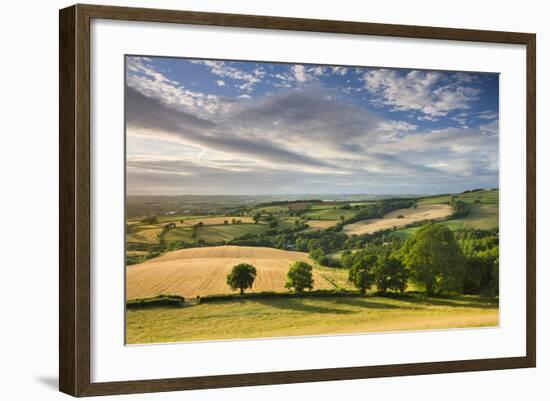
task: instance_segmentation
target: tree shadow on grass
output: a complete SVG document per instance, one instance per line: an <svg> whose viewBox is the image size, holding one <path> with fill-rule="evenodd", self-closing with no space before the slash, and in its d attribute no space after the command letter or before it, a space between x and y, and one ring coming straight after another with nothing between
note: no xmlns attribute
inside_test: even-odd
<svg viewBox="0 0 550 401"><path fill-rule="evenodd" d="M404 301L418 305L431 306L443 306L461 308L494 309L499 307L499 298L469 298L464 296L440 295L429 297L416 293L410 293L408 294L395 294L387 295L388 298Z"/></svg>
<svg viewBox="0 0 550 401"><path fill-rule="evenodd" d="M394 305L372 300L368 298L359 298L355 297L353 298L337 298L334 300L336 304L340 304L345 305L365 308L368 309L415 309L407 306L398 305Z"/></svg>
<svg viewBox="0 0 550 401"><path fill-rule="evenodd" d="M271 299L267 298L259 298L254 301L270 307L301 312L327 314L348 314L357 313L352 311L338 308L334 308L307 304L305 303L306 299L302 298L275 298Z"/></svg>

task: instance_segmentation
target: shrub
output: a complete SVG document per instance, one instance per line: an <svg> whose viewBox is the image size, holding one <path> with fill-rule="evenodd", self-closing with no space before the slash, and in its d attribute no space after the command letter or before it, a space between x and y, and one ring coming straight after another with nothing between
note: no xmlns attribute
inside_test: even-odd
<svg viewBox="0 0 550 401"><path fill-rule="evenodd" d="M184 305L185 300L183 296L175 295L170 295L162 294L155 297L149 298L141 298L130 300L126 302L127 309L142 308L162 306L175 306L180 307Z"/></svg>

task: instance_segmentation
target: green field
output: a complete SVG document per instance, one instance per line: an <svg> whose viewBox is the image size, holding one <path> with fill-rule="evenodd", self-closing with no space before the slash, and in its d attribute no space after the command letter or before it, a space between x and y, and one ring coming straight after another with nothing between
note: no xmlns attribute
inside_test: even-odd
<svg viewBox="0 0 550 401"><path fill-rule="evenodd" d="M258 213L265 214L274 214L287 213L289 210L288 206L284 205L277 205L273 206L267 206L259 207L252 209L249 213L250 215L254 215Z"/></svg>
<svg viewBox="0 0 550 401"><path fill-rule="evenodd" d="M472 296L437 298L427 298L415 294L400 298L364 297L312 298L273 298L223 301L183 307L159 307L127 310L127 344L172 342L196 340L250 338L371 332L493 326L499 325L498 299L488 299Z"/></svg>
<svg viewBox="0 0 550 401"><path fill-rule="evenodd" d="M419 205L441 204L450 202L451 196L449 195L440 195L442 196L438 196L423 198L422 198L417 201L418 206Z"/></svg>
<svg viewBox="0 0 550 401"><path fill-rule="evenodd" d="M233 239L249 233L256 234L265 230L269 227L264 224L248 224L245 223L241 224L215 225L204 226L197 229L196 234L196 238L193 238L192 233L192 228L190 227L176 228L169 231L164 235L164 239L169 242L174 241L194 242L201 239L207 242L216 242L229 241Z"/></svg>
<svg viewBox="0 0 550 401"><path fill-rule="evenodd" d="M332 207L330 208L326 208L318 210L313 210L305 212L302 216L312 219L331 220L340 220L342 215L346 219L354 216L358 212L354 210L340 209L335 209Z"/></svg>
<svg viewBox="0 0 550 401"><path fill-rule="evenodd" d="M464 202L469 203L475 203L488 204L498 204L499 200L499 190L490 190L486 191L479 191L471 192L459 195L456 198Z"/></svg>
<svg viewBox="0 0 550 401"><path fill-rule="evenodd" d="M471 204L475 203L488 204L498 204L499 200L499 189L493 189L491 190L482 190L464 193L455 196L455 199ZM424 204L439 204L446 203L450 202L452 195L436 195L438 196L427 197L418 199L417 204L421 205Z"/></svg>

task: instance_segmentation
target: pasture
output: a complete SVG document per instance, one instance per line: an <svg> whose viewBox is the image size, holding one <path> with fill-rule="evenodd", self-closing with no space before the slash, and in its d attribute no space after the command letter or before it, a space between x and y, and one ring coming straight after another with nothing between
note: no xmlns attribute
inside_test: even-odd
<svg viewBox="0 0 550 401"><path fill-rule="evenodd" d="M367 220L356 223L350 224L344 226L343 232L349 235L355 234L359 235L364 234L371 234L378 231L395 227L400 227L420 221L444 218L452 214L452 207L448 205L434 204L422 204L415 208L399 209L386 214L383 218Z"/></svg>
<svg viewBox="0 0 550 401"><path fill-rule="evenodd" d="M225 294L234 293L226 283L226 277L233 267L240 263L248 263L254 265L257 270L257 277L250 292L276 291L287 292L284 286L289 266L296 261L302 261L314 264L310 261L307 253L287 251L273 248L227 246L193 248L169 252L164 255L139 264L128 266L126 272L126 299L153 297L160 294L169 294L180 295L186 298L194 298L198 295ZM338 289L334 283L343 281L341 275L348 272L336 269L322 269L314 268L313 275L315 289Z"/></svg>
<svg viewBox="0 0 550 401"><path fill-rule="evenodd" d="M335 220L340 221L342 215L346 219L354 216L358 212L350 209L334 209L334 207L329 207L327 208L323 208L315 210L309 210L304 213L303 217L310 219L321 220Z"/></svg>
<svg viewBox="0 0 550 401"><path fill-rule="evenodd" d="M256 234L265 230L269 227L264 224L223 224L219 225L207 225L195 228L195 237L193 237L193 227L179 227L170 230L164 235L164 239L169 242L174 241L181 241L193 243L201 239L209 243L215 242L229 241L240 236L251 233Z"/></svg>
<svg viewBox="0 0 550 401"><path fill-rule="evenodd" d="M207 340L259 338L264 337L297 336L394 331L403 331L497 326L499 322L498 299L487 299L476 296L462 296L439 298L429 298L414 294L392 298L383 297L292 298L294 297L248 299L213 302L183 307L159 307L127 310L126 343L135 344Z"/></svg>
<svg viewBox="0 0 550 401"><path fill-rule="evenodd" d="M197 217L185 219L181 221L177 221L176 224L177 227L187 227L192 226L196 224L203 223L203 225L223 225L226 221L229 225L234 219L235 221L239 220L243 223L254 223L253 217L249 216L234 216L228 215L230 216L206 217Z"/></svg>

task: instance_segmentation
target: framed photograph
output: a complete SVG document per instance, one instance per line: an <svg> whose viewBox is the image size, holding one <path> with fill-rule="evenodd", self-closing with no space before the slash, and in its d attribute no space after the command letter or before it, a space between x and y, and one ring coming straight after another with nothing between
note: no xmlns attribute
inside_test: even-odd
<svg viewBox="0 0 550 401"><path fill-rule="evenodd" d="M535 271L535 34L83 5L60 10L60 391L76 396L149 392L534 367L536 362Z"/></svg>

